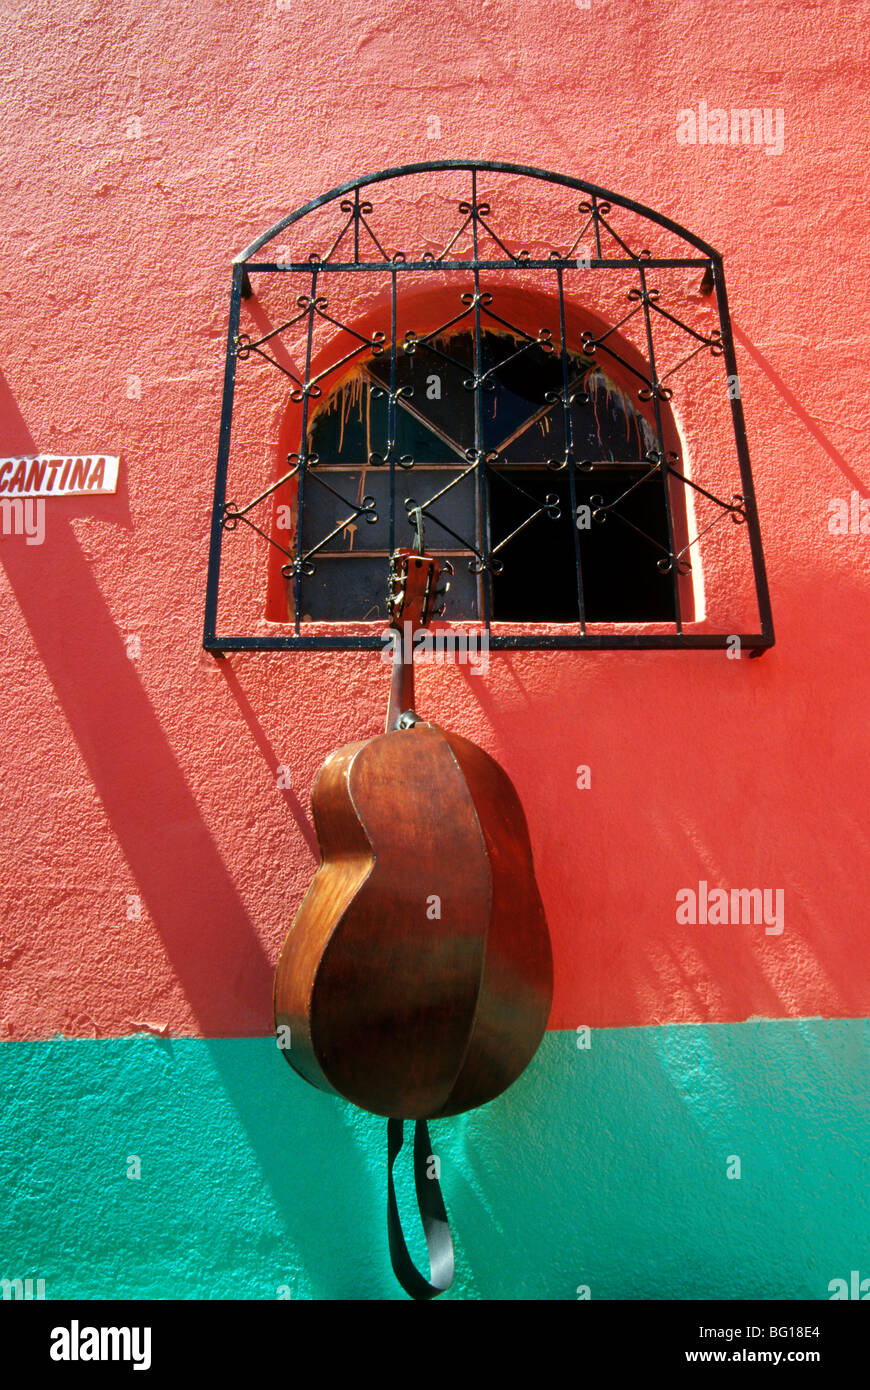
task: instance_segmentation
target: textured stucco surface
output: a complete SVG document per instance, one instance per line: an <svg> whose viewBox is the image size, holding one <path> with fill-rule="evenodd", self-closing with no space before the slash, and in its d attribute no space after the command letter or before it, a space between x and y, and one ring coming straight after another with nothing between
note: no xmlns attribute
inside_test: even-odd
<svg viewBox="0 0 870 1390"><path fill-rule="evenodd" d="M565 170L637 198L679 220L724 252L779 643L761 662L729 661L720 653L496 655L485 679L441 667L420 672L420 705L503 760L526 805L557 961L553 1026L867 1012L865 831L867 538L828 533L828 500L862 488L865 375L857 345L866 323L866 296L856 294L865 191L862 146L867 81L860 5L671 3L455 6L125 5L61 3L10 6L2 20L5 320L0 328L3 451L109 449L123 456L118 496L51 502L43 547L3 537L0 719L6 732L0 802L3 919L0 1026L5 1037L124 1034L145 1026L178 1034L255 1035L268 1026L271 967L315 864L307 795L320 762L338 743L378 731L386 696L382 664L365 654L233 657L221 670L199 650L231 257L284 212L354 173L414 159L480 155ZM786 931L676 928L674 893L705 878L712 885L783 888ZM698 103L783 108L785 147L677 145L676 112ZM592 790L575 788L577 765L592 767Z"/></svg>
<svg viewBox="0 0 870 1390"><path fill-rule="evenodd" d="M456 1299L574 1299L583 1284L594 1298L827 1299L829 1282L865 1265L870 1229L866 1198L870 1087L867 1021L811 1020L593 1031L589 1050L580 1051L571 1032L550 1032L530 1069L505 1096L476 1112L430 1126L457 1247ZM0 1277L43 1277L48 1298L276 1298L282 1285L296 1298L402 1298L389 1267L386 1237L385 1124L286 1075L287 1066L271 1041L137 1038L8 1044L0 1053L2 1087ZM131 1154L141 1159L141 1178L126 1177ZM741 1178L726 1177L729 1158L740 1158Z"/></svg>
<svg viewBox="0 0 870 1390"><path fill-rule="evenodd" d="M370 654L205 658L200 645L231 258L285 212L356 174L416 160L472 156L552 168L616 190L675 218L724 253L778 645L757 663L713 653L495 654L485 678L444 667L419 672L420 711L480 743L509 770L525 806L556 957L552 1030L528 1075L491 1108L439 1128L460 1248L459 1297L568 1297L585 1281L597 1297L817 1297L866 1257L866 1055L862 1020L869 1012L866 825L868 536L829 533L830 501L870 492L866 460L866 5L805 0L616 0L418 4L132 0L14 0L0 16L4 220L0 232L0 454L102 451L122 456L117 496L50 500L43 546L0 535L0 865L0 1064L4 1077L2 1272L47 1277L50 1295L269 1296L285 1280L297 1297L396 1296L383 1237L383 1148L379 1126L296 1083L267 1041L273 964L317 859L307 796L319 765L338 744L381 731L386 694L383 665ZM784 890L785 931L675 924L675 893L700 882ZM678 145L676 113L699 104L782 109L785 147ZM252 448L269 459L284 406L273 382ZM605 1028L584 1060L570 1031L582 1023ZM747 1157L740 1183L722 1176L729 1152ZM143 1152L143 1180L124 1178L126 1154ZM591 767L592 789L576 789L577 765ZM249 576L265 601L266 565Z"/></svg>

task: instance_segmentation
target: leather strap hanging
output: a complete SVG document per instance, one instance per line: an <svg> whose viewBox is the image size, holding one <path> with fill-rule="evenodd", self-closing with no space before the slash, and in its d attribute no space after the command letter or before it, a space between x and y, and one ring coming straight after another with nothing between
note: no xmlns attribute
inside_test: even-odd
<svg viewBox="0 0 870 1390"><path fill-rule="evenodd" d="M422 552L422 508L415 517L416 547L393 551L388 601L393 642L393 675L385 733L335 750L322 766L311 798L322 861L283 945L274 983L275 1026L293 1036L294 1048L282 1048L283 1057L309 1082L388 1120L388 1233L392 1268L402 1288L415 1300L430 1300L450 1288L454 1277L454 1248L438 1180L429 1174L432 1154L426 1118L460 1114L499 1096L531 1060L546 1027L552 995L552 964L544 911L535 880L528 829L517 793L506 773L482 748L414 714L413 647L407 636L429 624L441 562ZM413 1162L417 1202L428 1254L428 1279L417 1269L408 1252L396 1199L394 1166L403 1145L405 1119L416 1124ZM424 900L438 902L438 917L419 922Z"/></svg>
<svg viewBox="0 0 870 1390"><path fill-rule="evenodd" d="M388 1229L391 1260L394 1273L407 1293L416 1300L435 1298L452 1284L454 1273L454 1247L439 1183L436 1177L428 1175L427 1168L432 1153L426 1120L416 1120L414 1141L414 1173L418 1207L426 1241L430 1272L428 1282L416 1268L409 1255L402 1230L394 1186L394 1164L404 1142L404 1120L391 1118L388 1122Z"/></svg>

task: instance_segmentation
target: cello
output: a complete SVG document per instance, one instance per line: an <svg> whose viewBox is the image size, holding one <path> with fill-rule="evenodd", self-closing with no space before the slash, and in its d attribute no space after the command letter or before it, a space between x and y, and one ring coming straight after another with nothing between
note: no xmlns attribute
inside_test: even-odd
<svg viewBox="0 0 870 1390"><path fill-rule="evenodd" d="M545 1031L552 997L552 959L544 911L535 878L528 830L519 797L504 769L474 743L420 718L415 711L413 653L402 640L402 622L422 631L431 620L440 564L423 550L419 512L415 547L397 549L391 558L390 615L393 646L391 686L384 734L340 747L326 759L315 781L311 804L322 859L281 949L275 977L274 1018L286 1060L308 1082L388 1120L388 1232L393 1269L405 1289L414 1298L431 1298L448 1288L453 1276L453 1246L438 1182L427 1169L431 1151L426 1120L460 1113L496 1098L530 1063ZM415 1121L414 1162L417 1195L428 1248L431 1277L425 1279L410 1260L399 1220L392 1169L403 1142L404 1120Z"/></svg>

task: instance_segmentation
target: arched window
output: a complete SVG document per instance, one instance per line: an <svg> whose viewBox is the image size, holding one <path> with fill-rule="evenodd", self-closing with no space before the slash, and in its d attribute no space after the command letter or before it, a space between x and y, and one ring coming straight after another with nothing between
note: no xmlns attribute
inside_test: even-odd
<svg viewBox="0 0 870 1390"><path fill-rule="evenodd" d="M663 217L577 181L510 166L447 162L385 173L329 193L281 222L238 259L235 273L212 541L205 645L211 649L378 645L386 617L389 556L422 521L426 547L454 566L443 619L487 625L492 646L722 646L736 634L755 651L771 644L773 636L720 260L712 249ZM458 202L459 227L446 226L417 253L391 252L362 190L393 178L428 181L439 172L471 179L470 198ZM547 184L547 193L583 190L580 204L543 209L538 198L524 210L530 249L510 250L478 185L496 172ZM229 573L223 535L229 530L269 544L258 622L252 623L250 566ZM223 562L221 602L235 600L251 633L217 634L219 569ZM239 375L247 362L278 368L268 400ZM325 251L297 239L304 223L333 216ZM668 233L661 252L631 249L638 228ZM239 493L227 494L234 432ZM426 197L408 197L399 208L424 216ZM255 254L269 240L276 259L260 262ZM686 382L678 423L673 387ZM442 198L429 205L443 220L451 205ZM618 203L626 221L617 231L610 202ZM271 445L262 427L279 412ZM710 290L715 288L718 326L712 322ZM250 321L241 328L242 300L247 298ZM254 468L250 440L262 450Z"/></svg>
<svg viewBox="0 0 870 1390"><path fill-rule="evenodd" d="M300 528L302 566L282 565L284 584L274 583L270 619L293 622L298 592L304 621L385 620L389 556L395 545L412 543L418 506L422 514L426 547L454 568L442 615L449 621L484 620L487 604L494 623L674 622L676 615L668 530L669 510L658 460L655 424L589 351L567 349L565 362L546 325L534 335L503 317L497 292L481 306L479 371L484 386L478 406L473 388L477 356L470 306L456 305L464 317L425 333L408 330L396 353L393 464L390 469L390 354L383 349L355 365L313 409L307 431L307 492L300 510L297 486L285 489L286 502L276 500L275 522L286 505ZM513 309L529 322L535 309L558 321L558 306L528 295ZM676 494L670 505L680 536L686 531L683 498ZM273 537L293 543L296 531L275 526ZM684 616L693 596L687 584L681 601ZM273 569L283 558L273 550Z"/></svg>

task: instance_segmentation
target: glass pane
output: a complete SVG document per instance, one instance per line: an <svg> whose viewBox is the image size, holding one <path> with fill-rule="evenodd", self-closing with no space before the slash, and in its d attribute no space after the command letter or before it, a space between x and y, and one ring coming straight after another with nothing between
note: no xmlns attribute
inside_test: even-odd
<svg viewBox="0 0 870 1390"><path fill-rule="evenodd" d="M302 621L381 621L386 625L388 621L387 599L389 568L389 557L369 557L322 555L314 559L315 573L302 580ZM444 619L449 621L476 620L478 578L468 570L469 555L454 555L449 557L455 568L454 576L445 576L439 584L440 589L448 581L450 588L440 603L445 603ZM290 586L292 610L292 581Z"/></svg>
<svg viewBox="0 0 870 1390"><path fill-rule="evenodd" d="M605 520L577 530L571 508L568 474L545 466L566 458L562 355L515 334L485 330L481 337L481 372L487 383L479 402L483 447L500 452L497 465L487 473L490 543L504 571L493 578L493 616L508 621L577 621L580 615L577 577L578 549L586 616L590 621L673 620L673 583L655 564L667 553L667 516L660 478L643 481ZM314 554L318 576L305 581L304 609L313 618L332 620L384 617L390 529L390 469L374 461L388 454L389 353L371 360L332 395L311 423L310 443L320 460L306 478L302 524L303 549ZM481 549L476 478L460 460L475 441L474 344L472 331L466 330L396 353L396 382L411 392L396 404L396 454L414 459L414 467L394 470L395 545L414 543L406 507L424 507L424 543L435 552ZM573 354L567 360L575 459L597 463L638 464L638 468L575 470L576 505L592 508L617 501L646 472L645 455L656 447L656 436L627 393L618 388L592 359ZM479 580L468 573L468 553L457 560L446 616L471 619L478 614ZM540 511L547 495L558 498L559 519ZM354 511L366 496L373 498L372 521ZM339 554L353 563L336 565Z"/></svg>
<svg viewBox="0 0 870 1390"><path fill-rule="evenodd" d="M390 469L373 467L366 469L309 469L306 474L303 498L302 543L305 554L313 550L344 521L351 519L323 548L323 552L389 551ZM475 479L472 473L462 477L463 469L397 469L395 480L395 545L406 546L412 543L413 531L407 519L406 503L422 505L442 493L425 519L424 541L428 549L467 549L476 543ZM366 496L374 499L374 511L353 517L353 510ZM366 515L376 515L377 521L369 521ZM439 522L457 534L452 535Z"/></svg>

